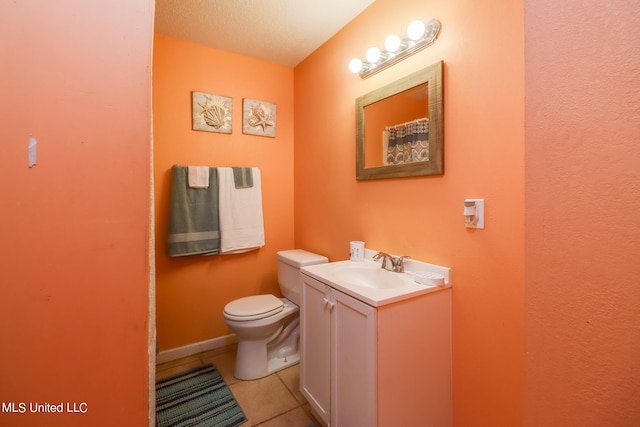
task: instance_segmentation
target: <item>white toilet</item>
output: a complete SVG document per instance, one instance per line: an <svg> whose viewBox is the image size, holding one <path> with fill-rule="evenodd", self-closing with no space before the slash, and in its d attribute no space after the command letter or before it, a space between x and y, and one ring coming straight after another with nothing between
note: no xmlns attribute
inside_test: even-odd
<svg viewBox="0 0 640 427"><path fill-rule="evenodd" d="M238 299L226 304L223 313L225 323L238 339L238 346L234 376L242 380L250 380L263 377L299 362L299 309L301 292L300 267L329 262L326 257L299 249L278 251L278 283L285 298L279 298L271 294L251 296Z"/></svg>

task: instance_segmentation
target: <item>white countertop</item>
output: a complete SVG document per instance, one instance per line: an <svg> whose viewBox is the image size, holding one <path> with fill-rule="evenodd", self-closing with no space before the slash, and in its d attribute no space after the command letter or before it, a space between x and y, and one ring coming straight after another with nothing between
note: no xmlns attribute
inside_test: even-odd
<svg viewBox="0 0 640 427"><path fill-rule="evenodd" d="M415 297L421 295L441 291L451 287L450 268L435 265L413 260L407 263L404 274L383 270L378 262L372 261L371 256L378 252L367 249L364 261L355 262L347 260L301 267L301 272L351 296L373 307L377 307ZM373 270L368 273L375 274L375 279L384 282L393 283L393 285L376 287L362 286L351 280L344 280L344 270ZM445 279L445 286L429 286L414 282L414 276L415 272L431 272L443 275Z"/></svg>

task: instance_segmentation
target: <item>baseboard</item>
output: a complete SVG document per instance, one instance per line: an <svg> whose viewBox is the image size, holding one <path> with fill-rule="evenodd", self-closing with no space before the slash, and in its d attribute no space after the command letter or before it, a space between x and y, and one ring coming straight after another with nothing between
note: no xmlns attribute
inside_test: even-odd
<svg viewBox="0 0 640 427"><path fill-rule="evenodd" d="M196 354L203 352L222 348L233 345L237 343L237 338L235 334L232 334L223 336L204 341L193 343L188 345L167 350L160 351L157 355L156 360L156 364L160 364Z"/></svg>

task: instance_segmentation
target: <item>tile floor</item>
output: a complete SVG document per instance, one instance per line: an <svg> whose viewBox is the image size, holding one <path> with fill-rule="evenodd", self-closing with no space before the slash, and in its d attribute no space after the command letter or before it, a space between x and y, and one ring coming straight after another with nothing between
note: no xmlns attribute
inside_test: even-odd
<svg viewBox="0 0 640 427"><path fill-rule="evenodd" d="M237 380L233 375L235 359L235 347L224 349L214 350L157 365L156 370L156 377L160 378L210 362L217 368L228 385L248 419L241 427L257 426L264 427L305 427L320 426L310 415L308 404L299 391L299 365L295 365L264 378L250 381Z"/></svg>

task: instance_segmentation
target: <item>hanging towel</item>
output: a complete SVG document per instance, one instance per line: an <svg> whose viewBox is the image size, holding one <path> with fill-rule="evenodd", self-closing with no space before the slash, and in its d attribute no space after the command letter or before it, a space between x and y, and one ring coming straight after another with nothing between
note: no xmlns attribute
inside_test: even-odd
<svg viewBox="0 0 640 427"><path fill-rule="evenodd" d="M257 249L265 245L262 204L260 170L252 167L253 186L248 188L235 188L233 168L218 168L220 231L221 236L220 247L220 253L239 253Z"/></svg>
<svg viewBox="0 0 640 427"><path fill-rule="evenodd" d="M209 167L203 166L188 166L188 183L190 188L205 189L209 187Z"/></svg>
<svg viewBox="0 0 640 427"><path fill-rule="evenodd" d="M251 168L247 168L233 167L233 171L235 188L249 188L253 186L253 177Z"/></svg>
<svg viewBox="0 0 640 427"><path fill-rule="evenodd" d="M210 255L219 253L220 240L218 206L218 178L215 168L210 168L209 173L208 189L193 189L188 186L188 167L175 165L172 170L172 187L167 252L167 256L206 255Z"/></svg>

